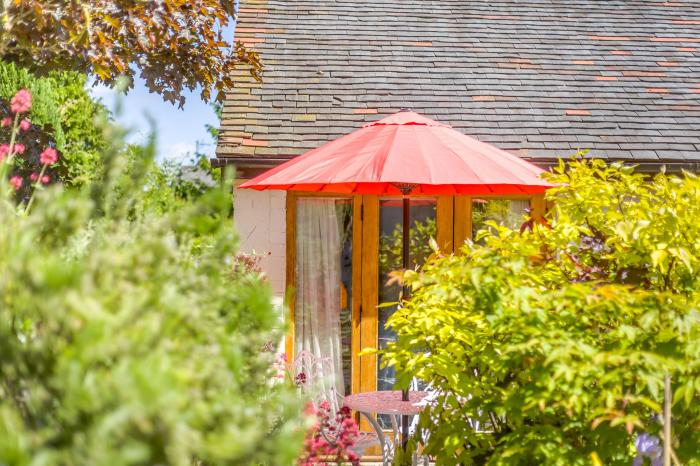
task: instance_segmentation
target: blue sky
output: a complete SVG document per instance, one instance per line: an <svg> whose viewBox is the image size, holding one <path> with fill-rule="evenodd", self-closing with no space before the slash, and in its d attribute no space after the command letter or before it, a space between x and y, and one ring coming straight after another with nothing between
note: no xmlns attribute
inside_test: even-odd
<svg viewBox="0 0 700 466"><path fill-rule="evenodd" d="M136 78L133 88L122 99L122 114L117 116L117 121L124 127L133 129L129 142L144 142L152 127L149 119L154 122L157 136L157 156L159 160L167 160L188 161L189 155L194 153L199 142L199 152L214 156L215 145L205 128L206 123L218 127L218 120L211 106L201 101L198 91L185 93L186 101L183 109L163 101L159 94L151 93L146 87L143 80ZM91 86L91 92L94 97L100 98L109 109L114 110L117 92L105 86ZM222 29L224 39L230 38L230 44L234 43L235 20ZM235 12L239 10L239 0L235 0Z"/></svg>
<svg viewBox="0 0 700 466"><path fill-rule="evenodd" d="M163 101L159 94L150 93L141 80L137 78L133 87L123 99L122 114L117 116L117 120L122 126L133 129L129 142L144 142L151 128L148 118L150 116L155 124L157 137L157 152L159 160L171 159L185 162L190 154L194 153L199 140L201 152L214 155L215 146L205 128L205 124L217 125L218 121L214 112L208 104L203 103L197 93L187 93L184 109ZM116 91L104 86L99 85L90 88L92 95L101 99L106 106L113 110L116 99Z"/></svg>

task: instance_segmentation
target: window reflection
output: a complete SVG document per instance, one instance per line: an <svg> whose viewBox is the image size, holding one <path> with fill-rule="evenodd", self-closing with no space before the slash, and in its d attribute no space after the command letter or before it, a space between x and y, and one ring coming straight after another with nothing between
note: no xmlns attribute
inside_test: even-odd
<svg viewBox="0 0 700 466"><path fill-rule="evenodd" d="M523 222L530 206L528 200L496 199L486 199L474 198L472 201L472 239L475 240L479 231L488 228L487 222L492 221L499 225L505 226L514 229L519 229Z"/></svg>

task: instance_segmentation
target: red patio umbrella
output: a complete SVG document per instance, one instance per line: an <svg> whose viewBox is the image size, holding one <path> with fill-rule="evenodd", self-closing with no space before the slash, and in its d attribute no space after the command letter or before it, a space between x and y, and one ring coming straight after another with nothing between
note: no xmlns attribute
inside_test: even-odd
<svg viewBox="0 0 700 466"><path fill-rule="evenodd" d="M356 131L325 144L243 183L240 187L261 190L271 189L349 194L403 195L403 268L409 267L409 194L444 195L505 195L542 193L552 186L540 178L541 169L507 152L463 134L446 125L406 109L384 119L366 124ZM405 447L408 435L408 417L402 417L402 438ZM408 402L408 392L404 389L403 399ZM409 291L404 288L404 299Z"/></svg>
<svg viewBox="0 0 700 466"><path fill-rule="evenodd" d="M241 188L371 194L403 194L398 185L415 185L410 194L448 195L453 194L477 195L490 194L531 194L544 192L550 185L540 178L541 169L509 153L456 131L448 125L437 122L411 111L402 111L384 119L366 124L356 131L332 141L276 167L241 185Z"/></svg>

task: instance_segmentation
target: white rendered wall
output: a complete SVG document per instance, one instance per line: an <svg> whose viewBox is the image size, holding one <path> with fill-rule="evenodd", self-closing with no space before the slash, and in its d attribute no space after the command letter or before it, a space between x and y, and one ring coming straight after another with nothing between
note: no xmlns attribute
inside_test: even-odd
<svg viewBox="0 0 700 466"><path fill-rule="evenodd" d="M260 265L268 279L276 298L281 299L285 293L286 217L286 192L274 190L264 191L258 191L247 189L234 189L234 224L239 236L239 253L246 254L254 254L261 256Z"/></svg>

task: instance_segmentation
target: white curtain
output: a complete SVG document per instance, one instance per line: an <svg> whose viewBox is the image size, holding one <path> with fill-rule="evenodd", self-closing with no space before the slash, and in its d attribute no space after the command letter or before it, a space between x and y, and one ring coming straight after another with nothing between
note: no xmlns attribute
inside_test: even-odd
<svg viewBox="0 0 700 466"><path fill-rule="evenodd" d="M308 351L320 358L330 358L332 365L332 374L325 374L327 381L333 384L336 392L341 395L345 393L343 379L340 322L340 275L341 235L337 218L335 200L330 198L300 198L297 203L296 212L296 292L294 317L295 323L295 352Z"/></svg>

